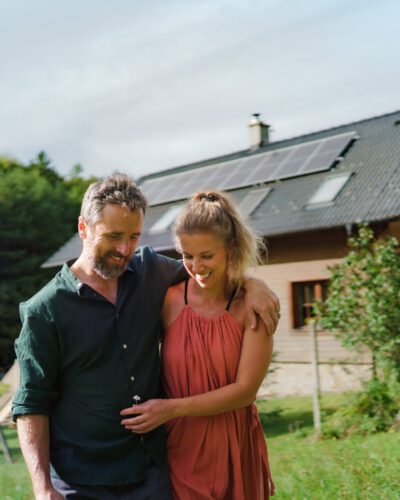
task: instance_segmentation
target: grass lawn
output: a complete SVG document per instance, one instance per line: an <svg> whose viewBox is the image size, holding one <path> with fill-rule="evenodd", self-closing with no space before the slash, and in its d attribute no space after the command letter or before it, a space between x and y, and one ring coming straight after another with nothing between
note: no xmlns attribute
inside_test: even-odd
<svg viewBox="0 0 400 500"><path fill-rule="evenodd" d="M311 499L332 500L330 499L373 500L381 499L390 500L400 500L400 433L385 433L364 437L360 436L347 438L342 440L315 440L313 435L311 398L303 398L277 399L259 402L258 405L268 444L271 468L276 488L276 499L306 500ZM345 401L341 395L325 395L322 400L323 413L328 414ZM276 416L270 416L266 413L280 408L283 412Z"/></svg>
<svg viewBox="0 0 400 500"><path fill-rule="evenodd" d="M0 500L18 500L33 499L30 480L21 454L19 448L16 431L13 429L3 428L3 429L14 463L12 464L6 464L4 456L0 450Z"/></svg>
<svg viewBox="0 0 400 500"><path fill-rule="evenodd" d="M276 500L284 499L299 500L325 500L348 499L355 500L400 499L400 433L379 434L367 437L353 437L341 440L316 441L313 436L312 421L312 406L310 398L287 398L257 402L267 438L272 472L276 487ZM15 430L4 429L15 463L11 465L5 463L4 456L0 452L0 500L32 499L30 483L19 449ZM322 408L326 415L345 401L341 395L325 395L322 401ZM273 410L281 410L279 415L269 415Z"/></svg>

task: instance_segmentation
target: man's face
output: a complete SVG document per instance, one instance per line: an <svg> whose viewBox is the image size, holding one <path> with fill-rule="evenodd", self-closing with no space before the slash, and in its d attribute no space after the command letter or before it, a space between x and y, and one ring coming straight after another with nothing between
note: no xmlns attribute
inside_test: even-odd
<svg viewBox="0 0 400 500"><path fill-rule="evenodd" d="M143 214L141 210L136 210L133 212L126 208L118 205L108 204L104 208L98 221L88 225L80 216L79 221L79 231L84 243L84 254L87 259L90 266L99 276L105 279L110 279L117 278L123 274L138 245L143 225Z"/></svg>

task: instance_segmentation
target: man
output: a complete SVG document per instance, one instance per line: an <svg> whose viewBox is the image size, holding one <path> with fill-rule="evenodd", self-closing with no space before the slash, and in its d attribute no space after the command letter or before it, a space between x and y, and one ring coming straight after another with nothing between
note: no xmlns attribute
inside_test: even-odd
<svg viewBox="0 0 400 500"><path fill-rule="evenodd" d="M183 279L185 274L181 263L156 254L149 246L137 249L147 203L140 189L125 175L117 174L89 186L84 197L78 224L79 234L83 241L83 251L76 261L65 264L60 272L40 291L26 303L21 304L22 330L16 342L16 349L21 371L21 384L13 403L13 416L17 423L21 446L32 480L36 499L85 498L170 499L163 429L159 428L143 436L130 433L121 424L120 410L159 395L159 358L158 343L160 327L160 313L165 293L169 286ZM275 329L279 304L271 292L267 292L269 308L269 330Z"/></svg>

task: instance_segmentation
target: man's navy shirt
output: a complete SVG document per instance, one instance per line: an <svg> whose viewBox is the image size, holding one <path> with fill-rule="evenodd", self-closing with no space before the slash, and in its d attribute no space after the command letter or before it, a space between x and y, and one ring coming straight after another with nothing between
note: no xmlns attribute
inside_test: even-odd
<svg viewBox="0 0 400 500"><path fill-rule="evenodd" d="M156 463L165 465L165 441L163 427L144 435L142 444L140 437L125 429L121 424L120 410L134 404L134 396L139 396L141 402L160 396L160 361L159 357L160 313L167 288L185 277L185 272L182 263L157 254L149 247L140 247L124 273L119 279L117 301L114 305L87 285L81 283L66 263L61 270L41 291L20 306L23 327L15 345L21 372L21 385L13 400L13 417L29 414L44 414L50 416L51 464L57 475L65 481L80 484L128 484L144 479L147 451Z"/></svg>

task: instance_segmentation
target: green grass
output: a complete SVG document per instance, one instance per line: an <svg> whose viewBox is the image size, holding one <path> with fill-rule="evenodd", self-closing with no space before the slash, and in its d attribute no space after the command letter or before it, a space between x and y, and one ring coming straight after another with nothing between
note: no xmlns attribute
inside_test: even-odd
<svg viewBox="0 0 400 500"><path fill-rule="evenodd" d="M0 396L7 391L8 387L8 385L0 382Z"/></svg>
<svg viewBox="0 0 400 500"><path fill-rule="evenodd" d="M340 500L344 499L359 500L400 500L400 433L378 434L366 437L353 437L341 440L315 440L312 424L312 406L310 398L286 398L258 402L262 422L267 438L271 467L276 489L275 499L306 500ZM0 452L0 500L23 500L32 498L30 481L19 449L15 430L3 428L15 463L10 465L5 463L4 456ZM322 408L325 415L331 413L344 402L344 397L336 395L325 395L322 400Z"/></svg>
<svg viewBox="0 0 400 500"><path fill-rule="evenodd" d="M400 433L377 434L365 437L357 436L341 440L315 440L312 422L312 404L310 398L286 398L258 402L262 422L267 439L272 473L276 488L276 500L284 499L299 500L319 499L328 500L334 499L375 500L380 499L391 500L400 499ZM332 413L344 400L343 396L327 395L322 398L322 409L325 414ZM277 410L283 410L280 414L275 416L268 413Z"/></svg>
<svg viewBox="0 0 400 500"><path fill-rule="evenodd" d="M16 430L3 427L3 432L6 438L14 464L7 464L4 455L0 450L0 500L24 500L33 499L30 480L19 448Z"/></svg>

